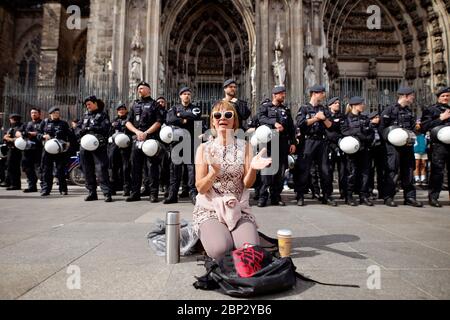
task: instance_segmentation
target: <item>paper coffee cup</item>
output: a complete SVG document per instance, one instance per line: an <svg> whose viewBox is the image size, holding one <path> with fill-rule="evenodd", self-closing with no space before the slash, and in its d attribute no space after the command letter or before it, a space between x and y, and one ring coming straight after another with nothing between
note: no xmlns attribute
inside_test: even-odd
<svg viewBox="0 0 450 320"><path fill-rule="evenodd" d="M287 229L279 229L277 233L278 240L279 252L281 257L289 257L291 253L292 237L292 231Z"/></svg>

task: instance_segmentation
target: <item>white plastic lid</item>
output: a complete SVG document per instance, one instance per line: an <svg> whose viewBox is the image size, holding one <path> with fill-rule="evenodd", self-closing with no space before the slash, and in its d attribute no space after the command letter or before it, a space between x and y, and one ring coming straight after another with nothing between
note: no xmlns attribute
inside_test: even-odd
<svg viewBox="0 0 450 320"><path fill-rule="evenodd" d="M288 229L281 229L277 231L277 234L281 236L292 236L292 231Z"/></svg>

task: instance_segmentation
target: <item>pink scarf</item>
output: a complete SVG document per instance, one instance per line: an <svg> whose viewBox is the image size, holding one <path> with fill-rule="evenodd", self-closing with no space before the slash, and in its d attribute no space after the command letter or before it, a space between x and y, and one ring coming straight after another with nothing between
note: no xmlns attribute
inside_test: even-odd
<svg viewBox="0 0 450 320"><path fill-rule="evenodd" d="M250 193L248 189L244 189L242 196L240 200L231 194L219 195L211 188L206 194L198 194L196 198L196 204L210 211L216 211L220 223L224 223L231 232L236 226L236 225L241 218L243 212L251 214L251 209L249 203L249 197Z"/></svg>

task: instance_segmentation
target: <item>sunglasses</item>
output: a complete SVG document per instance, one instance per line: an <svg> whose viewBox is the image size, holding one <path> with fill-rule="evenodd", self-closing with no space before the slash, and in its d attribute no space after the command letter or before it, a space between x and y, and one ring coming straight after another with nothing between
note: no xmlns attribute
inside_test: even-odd
<svg viewBox="0 0 450 320"><path fill-rule="evenodd" d="M213 113L213 117L218 120L222 118L223 116L226 119L232 119L234 116L234 112L232 111L225 111L223 112L217 111Z"/></svg>

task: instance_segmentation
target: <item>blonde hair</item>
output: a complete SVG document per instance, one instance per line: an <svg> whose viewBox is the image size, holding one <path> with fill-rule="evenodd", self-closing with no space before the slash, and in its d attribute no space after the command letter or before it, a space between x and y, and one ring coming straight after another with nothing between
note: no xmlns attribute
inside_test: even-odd
<svg viewBox="0 0 450 320"><path fill-rule="evenodd" d="M213 126L214 121L214 117L213 116L214 112L222 110L222 109L227 110L233 111L234 115L233 128L235 130L239 129L239 120L237 112L234 106L229 102L222 100L217 102L216 102L213 107L210 114L210 128L214 130L214 124Z"/></svg>
<svg viewBox="0 0 450 320"><path fill-rule="evenodd" d="M345 114L347 114L351 113L352 109L352 106L349 104L346 105Z"/></svg>

